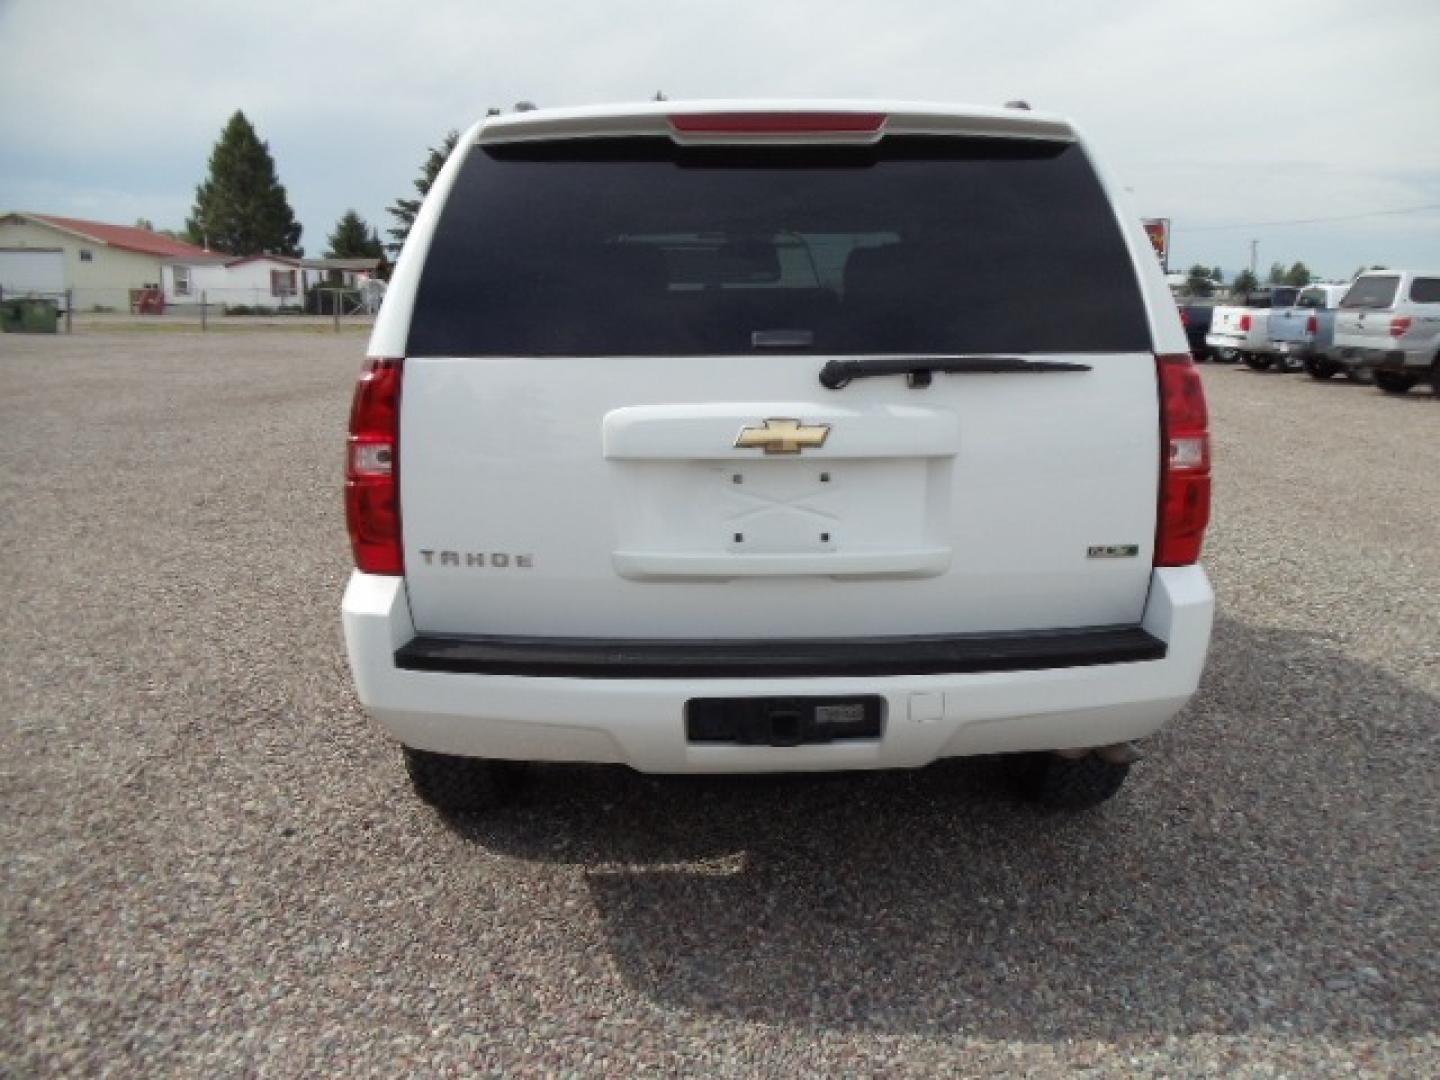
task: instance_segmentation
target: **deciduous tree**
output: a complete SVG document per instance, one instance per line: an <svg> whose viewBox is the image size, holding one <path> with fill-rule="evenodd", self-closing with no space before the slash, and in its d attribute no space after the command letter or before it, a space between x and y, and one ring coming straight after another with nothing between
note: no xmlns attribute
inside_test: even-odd
<svg viewBox="0 0 1440 1080"><path fill-rule="evenodd" d="M1209 268L1199 264L1195 264L1189 269L1185 289L1191 296L1207 297L1212 295L1214 286Z"/></svg>

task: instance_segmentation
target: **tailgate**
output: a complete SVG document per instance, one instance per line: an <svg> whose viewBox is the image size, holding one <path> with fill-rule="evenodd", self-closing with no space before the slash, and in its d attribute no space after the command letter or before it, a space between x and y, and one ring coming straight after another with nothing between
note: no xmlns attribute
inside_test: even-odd
<svg viewBox="0 0 1440 1080"><path fill-rule="evenodd" d="M1339 310L1336 315L1335 326L1335 343L1337 347L1359 349L1385 347L1389 340L1389 331L1391 315L1389 311Z"/></svg>
<svg viewBox="0 0 1440 1080"><path fill-rule="evenodd" d="M1211 334L1224 337L1238 343L1245 339L1247 332L1242 326L1242 320L1247 313L1247 309L1229 306L1217 306L1214 310L1210 330Z"/></svg>
<svg viewBox="0 0 1440 1080"><path fill-rule="evenodd" d="M401 458L408 586L415 626L422 632L603 636L820 636L1014 630L1135 623L1143 607L1150 574L1159 458L1153 357L1140 354L1081 357L1091 372L1053 375L945 376L918 392L892 377L825 392L816 381L823 357L730 357L723 363L665 358L429 359L407 361L402 421L405 438ZM829 428L822 446L787 455L734 446L739 435L792 419L811 430Z"/></svg>
<svg viewBox="0 0 1440 1080"><path fill-rule="evenodd" d="M1312 339L1308 329L1312 310L1301 308L1273 309L1268 316L1268 333L1271 340L1278 343L1303 343Z"/></svg>

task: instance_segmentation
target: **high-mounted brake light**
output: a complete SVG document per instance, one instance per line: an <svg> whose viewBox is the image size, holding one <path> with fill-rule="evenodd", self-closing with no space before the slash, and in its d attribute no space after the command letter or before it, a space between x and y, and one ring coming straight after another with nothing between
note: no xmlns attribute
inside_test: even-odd
<svg viewBox="0 0 1440 1080"><path fill-rule="evenodd" d="M1398 338L1404 336L1409 330L1413 324L1413 318L1409 316L1396 316L1391 319L1389 330L1389 336Z"/></svg>
<svg viewBox="0 0 1440 1080"><path fill-rule="evenodd" d="M357 569L371 574L402 575L404 571L399 494L398 457L400 399L403 361L397 358L369 358L357 382L352 407L347 448L345 494L347 523Z"/></svg>
<svg viewBox="0 0 1440 1080"><path fill-rule="evenodd" d="M738 135L761 134L775 135L796 134L873 134L879 132L887 120L887 114L861 112L718 112L670 115L669 122L676 131L683 134Z"/></svg>
<svg viewBox="0 0 1440 1080"><path fill-rule="evenodd" d="M1207 408L1202 378L1188 354L1157 355L1156 359L1160 406L1162 456L1156 542L1154 563L1157 567L1190 565L1198 562L1210 517L1211 499L1211 466Z"/></svg>

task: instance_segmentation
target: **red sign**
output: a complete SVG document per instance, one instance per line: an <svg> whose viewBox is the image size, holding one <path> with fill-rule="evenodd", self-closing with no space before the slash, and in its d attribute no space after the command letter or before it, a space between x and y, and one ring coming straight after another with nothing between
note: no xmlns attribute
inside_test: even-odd
<svg viewBox="0 0 1440 1080"><path fill-rule="evenodd" d="M1155 250L1162 267L1168 272L1168 258L1170 227L1170 219L1143 219L1145 230Z"/></svg>

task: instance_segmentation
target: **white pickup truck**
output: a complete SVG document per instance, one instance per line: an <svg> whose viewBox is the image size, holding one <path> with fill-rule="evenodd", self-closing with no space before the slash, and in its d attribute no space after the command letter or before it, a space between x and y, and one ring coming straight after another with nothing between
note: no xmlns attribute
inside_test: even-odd
<svg viewBox="0 0 1440 1080"><path fill-rule="evenodd" d="M1294 307L1300 291L1298 287L1276 286L1244 295L1240 305L1222 305L1215 307L1206 342L1219 360L1241 360L1257 371L1269 368L1278 355L1269 335L1269 312L1272 307Z"/></svg>
<svg viewBox="0 0 1440 1080"><path fill-rule="evenodd" d="M960 755L1008 754L1024 792L1053 806L1091 806L1119 790L1140 740L1162 728L1194 694L1207 651L1214 597L1199 558L1211 504L1208 423L1202 382L1148 239L1066 119L1027 111L897 103L661 103L495 115L470 128L435 182L398 261L354 399L347 463L346 510L357 568L342 600L346 644L360 702L401 744L418 795L447 812L484 810L511 792L519 762L612 762L655 773L726 773L909 768Z"/></svg>

